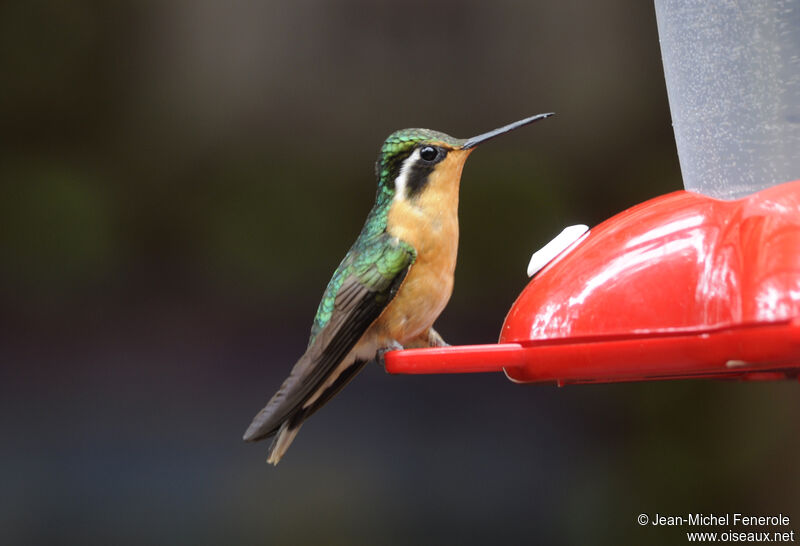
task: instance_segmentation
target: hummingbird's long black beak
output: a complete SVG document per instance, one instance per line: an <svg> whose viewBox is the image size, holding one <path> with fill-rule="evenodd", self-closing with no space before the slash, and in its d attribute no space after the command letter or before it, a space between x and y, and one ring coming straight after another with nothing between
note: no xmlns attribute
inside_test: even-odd
<svg viewBox="0 0 800 546"><path fill-rule="evenodd" d="M467 139L465 143L461 147L462 150L467 150L472 148L479 144L505 133L548 117L554 115L554 113L546 113L536 115L520 120L471 138Z"/></svg>

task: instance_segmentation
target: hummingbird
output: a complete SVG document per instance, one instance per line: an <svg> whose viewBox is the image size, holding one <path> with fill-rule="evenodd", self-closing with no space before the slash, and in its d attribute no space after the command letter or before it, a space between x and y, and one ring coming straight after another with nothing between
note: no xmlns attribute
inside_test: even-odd
<svg viewBox="0 0 800 546"><path fill-rule="evenodd" d="M387 138L381 147L376 164L377 190L375 202L358 237L335 271L325 290L314 319L307 348L279 389L253 420L242 438L246 441L256 441L272 437L267 463L278 464L305 421L334 396L370 361L383 362L384 352L406 348L446 346L445 342L432 326L445 307L453 290L459 231L457 211L461 173L466 159L476 146L495 137L553 115L546 113L529 117L468 139L458 139L437 131L417 128L396 131Z"/></svg>

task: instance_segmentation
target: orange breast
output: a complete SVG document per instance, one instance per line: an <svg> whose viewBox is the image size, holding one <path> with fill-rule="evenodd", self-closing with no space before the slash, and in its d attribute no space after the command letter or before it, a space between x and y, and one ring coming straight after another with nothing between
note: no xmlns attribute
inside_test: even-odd
<svg viewBox="0 0 800 546"><path fill-rule="evenodd" d="M417 250L417 257L398 293L375 324L383 335L404 344L427 331L445 307L452 293L459 235L457 211L461 171L468 152L453 149L431 174L427 185L415 198L408 200L396 200L392 205L387 220L387 233L410 244Z"/></svg>

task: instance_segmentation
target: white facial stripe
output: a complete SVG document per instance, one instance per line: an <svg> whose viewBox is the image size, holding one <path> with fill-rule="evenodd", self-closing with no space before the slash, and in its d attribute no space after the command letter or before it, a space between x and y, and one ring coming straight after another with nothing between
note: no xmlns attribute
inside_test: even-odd
<svg viewBox="0 0 800 546"><path fill-rule="evenodd" d="M420 158L420 149L416 148L411 155L404 160L399 173L395 181L395 194L394 199L399 200L404 200L406 197L406 191L409 173L411 172L411 168Z"/></svg>

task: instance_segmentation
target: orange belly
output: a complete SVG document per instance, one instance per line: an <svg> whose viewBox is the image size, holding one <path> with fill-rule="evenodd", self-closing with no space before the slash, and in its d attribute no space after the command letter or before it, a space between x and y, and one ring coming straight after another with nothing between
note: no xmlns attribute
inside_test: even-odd
<svg viewBox="0 0 800 546"><path fill-rule="evenodd" d="M376 324L380 329L382 336L404 345L427 332L446 305L452 293L453 285L453 274L455 266L455 251L451 260L446 260L442 257L434 260L417 260L410 270L398 293L382 314Z"/></svg>

